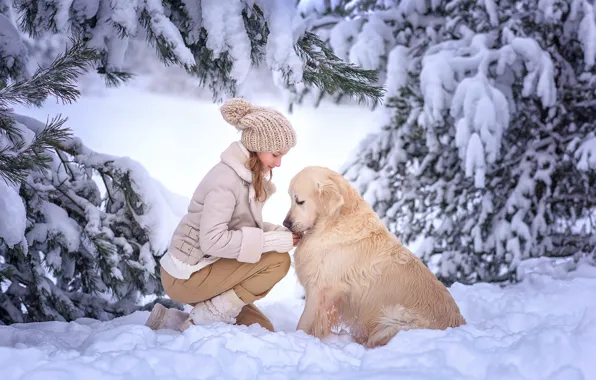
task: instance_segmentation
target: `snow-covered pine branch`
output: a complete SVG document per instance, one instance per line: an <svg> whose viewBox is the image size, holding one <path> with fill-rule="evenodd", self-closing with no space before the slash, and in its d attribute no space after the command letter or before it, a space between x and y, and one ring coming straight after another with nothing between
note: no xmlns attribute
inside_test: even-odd
<svg viewBox="0 0 596 380"><path fill-rule="evenodd" d="M133 312L143 306L141 296L163 296L157 261L167 248L170 236L180 216L182 202L151 177L141 165L127 158L114 157L92 151L75 138L68 138L46 154L50 160L44 170L30 171L25 181L15 186L0 180L0 210L4 222L0 222L0 282L2 286L0 308L0 320L5 323L51 320L70 320L82 317L89 317L106 320ZM37 135L42 134L47 126L37 120L13 113L15 123Z"/></svg>
<svg viewBox="0 0 596 380"><path fill-rule="evenodd" d="M391 2L322 2L306 16L307 23L342 58L381 71L379 77L386 87L384 106L387 118L381 132L367 137L344 167L344 173L358 188L392 230L408 244L423 242L418 253L444 282L465 282L515 280L517 264L525 258L543 256L596 255L595 221L596 177L593 167L595 112L593 108L595 76L593 70L596 35L594 8L588 1L523 0L482 1L409 1Z"/></svg>
<svg viewBox="0 0 596 380"><path fill-rule="evenodd" d="M31 170L46 168L46 163L49 159L44 152L69 137L69 131L63 127L64 119L57 117L48 122L48 126L36 134L14 121L11 111L10 106L16 104L39 106L51 95L63 102L68 103L75 101L80 94L76 84L77 78L86 71L96 58L95 52L80 42L72 41L72 45L47 68L39 68L29 79L18 81L7 81L0 89L0 177L15 184L24 180Z"/></svg>
<svg viewBox="0 0 596 380"><path fill-rule="evenodd" d="M0 88L6 85L8 78L23 79L26 73L26 66L28 59L28 52L21 38L21 34L15 22L12 10L8 0L0 0Z"/></svg>
<svg viewBox="0 0 596 380"><path fill-rule="evenodd" d="M295 93L305 87L316 86L325 94L345 89L351 95L356 89L358 98L376 103L383 95L381 87L370 84L376 81L375 73L352 65L346 73L346 65L338 66L336 57L330 51L320 55L320 44L317 37L306 33L302 18L296 12L293 0L178 0L14 0L21 19L20 24L23 30L35 37L51 34L68 35L83 39L101 55L97 71L104 75L108 84L113 85L130 78L124 58L130 45L144 39L154 47L158 57L166 65L180 66L199 79L200 85L209 88L215 102L226 96L243 96L245 82L253 70L267 70L281 87Z"/></svg>
<svg viewBox="0 0 596 380"><path fill-rule="evenodd" d="M27 80L17 81L11 80L0 89L0 323L52 320L70 320L85 316L105 320L137 310L141 295L163 295L155 261L167 248L169 238L180 216L179 206L188 202L180 202L158 183L152 179L140 165L128 159L108 156L91 151L72 135L63 118L57 116L45 124L26 116L13 113L9 106L16 104L39 106L50 94L64 102L76 101L80 93L75 84L87 65L96 59L96 52L77 41L47 69L39 69Z"/></svg>

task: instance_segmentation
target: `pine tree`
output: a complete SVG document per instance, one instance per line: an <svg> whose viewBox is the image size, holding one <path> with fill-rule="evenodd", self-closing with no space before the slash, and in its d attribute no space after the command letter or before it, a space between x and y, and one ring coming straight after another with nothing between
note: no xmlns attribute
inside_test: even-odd
<svg viewBox="0 0 596 380"><path fill-rule="evenodd" d="M68 35L86 42L87 46L97 51L100 56L96 70L104 76L108 85L114 85L130 78L131 73L125 71L123 59L129 44L143 38L152 45L163 64L180 66L200 80L200 85L209 88L216 102L227 96L241 96L243 84L254 69L269 70L278 84L291 93L297 94L305 87L316 87L325 93L341 92L360 101L377 102L382 95L382 89L369 83L376 81L376 72L348 65L340 60L312 33L305 31L300 17L296 15L294 0L231 0L223 2L212 0L82 0L66 1L44 0L14 0L14 4L21 17L19 25L23 31L36 38L46 35Z"/></svg>
<svg viewBox="0 0 596 380"><path fill-rule="evenodd" d="M60 115L45 123L13 112L9 106L16 104L39 106L51 95L64 102L74 102L81 95L75 84L77 80L97 59L97 52L79 41L72 41L72 45L47 68L40 68L27 79L23 79L15 72L4 78L0 93L0 321L5 323L53 320L70 320L80 317L92 317L104 320L129 313L142 307L141 297L145 295L158 296L163 295L155 260L165 252L174 216L162 195L164 191L152 180L141 166L129 160L93 152L73 136ZM103 184L106 195L102 196L98 183Z"/></svg>
<svg viewBox="0 0 596 380"><path fill-rule="evenodd" d="M309 24L339 57L368 69L381 71L379 78L385 85L384 110L388 117L381 131L366 138L353 158L341 170L371 204L387 225L406 244L422 243L417 253L443 282L516 281L516 267L522 260L533 257L596 257L594 209L596 205L596 141L594 133L596 22L593 5L586 1L517 1L509 0L477 2L472 0L421 2L406 0L396 5L383 1L339 2L334 9L321 2L317 8L307 8Z"/></svg>
<svg viewBox="0 0 596 380"><path fill-rule="evenodd" d="M46 170L31 173L9 197L14 202L24 204L24 210L13 210L8 216L13 222L26 216L18 243L11 245L19 236L11 242L0 238L0 251L5 262L0 267L0 281L11 285L1 295L0 318L4 323L52 320L71 320L82 317L90 317L102 320L128 314L143 307L142 296L164 296L156 261L165 251L175 216L168 212L169 205L161 197L161 190L140 165L127 158L112 157L92 151L75 138L69 138L53 146L53 152L44 152L51 160ZM21 115L14 115L16 122L26 126L38 134L52 126ZM106 189L103 197L98 183Z"/></svg>

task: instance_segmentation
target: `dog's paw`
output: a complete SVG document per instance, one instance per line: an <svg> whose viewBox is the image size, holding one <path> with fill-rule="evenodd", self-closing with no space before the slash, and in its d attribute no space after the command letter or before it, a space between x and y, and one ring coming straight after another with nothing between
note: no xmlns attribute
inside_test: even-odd
<svg viewBox="0 0 596 380"><path fill-rule="evenodd" d="M327 344L331 344L343 346L353 343L357 343L349 333L344 330L343 330L338 333L331 333L325 337L321 339L321 341Z"/></svg>

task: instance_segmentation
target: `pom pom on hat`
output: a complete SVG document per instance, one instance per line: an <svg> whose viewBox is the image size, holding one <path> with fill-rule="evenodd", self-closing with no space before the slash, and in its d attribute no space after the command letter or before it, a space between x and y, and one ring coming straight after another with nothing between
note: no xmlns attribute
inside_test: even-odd
<svg viewBox="0 0 596 380"><path fill-rule="evenodd" d="M244 99L240 98L234 98L227 101L220 107L220 111L225 121L234 126L241 131L247 127L240 124L240 120L245 116L251 111L253 107L249 102Z"/></svg>

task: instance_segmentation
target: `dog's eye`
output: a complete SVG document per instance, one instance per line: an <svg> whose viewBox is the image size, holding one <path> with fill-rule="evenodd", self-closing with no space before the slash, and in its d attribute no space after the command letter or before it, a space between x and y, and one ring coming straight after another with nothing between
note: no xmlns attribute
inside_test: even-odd
<svg viewBox="0 0 596 380"><path fill-rule="evenodd" d="M300 205L304 204L305 201L302 201L296 200L296 202L299 206Z"/></svg>

